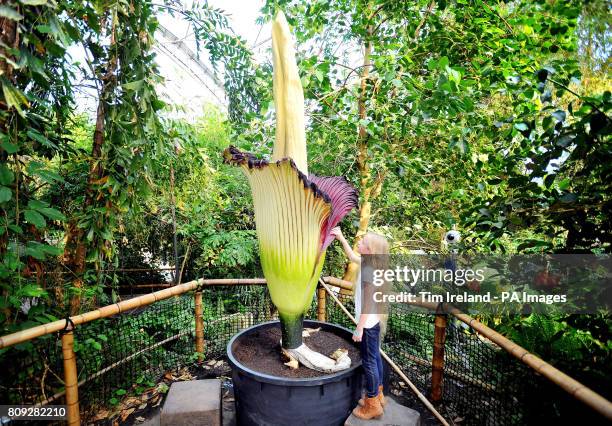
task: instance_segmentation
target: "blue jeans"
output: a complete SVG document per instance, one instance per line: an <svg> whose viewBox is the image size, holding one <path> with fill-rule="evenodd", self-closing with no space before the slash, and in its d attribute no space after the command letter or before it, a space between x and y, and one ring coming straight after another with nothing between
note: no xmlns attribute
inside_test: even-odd
<svg viewBox="0 0 612 426"><path fill-rule="evenodd" d="M368 398L375 397L378 393L378 387L382 385L383 377L383 368L382 359L380 353L379 339L380 335L380 323L370 328L364 328L361 343L361 352L362 364L364 371L366 382L366 393Z"/></svg>

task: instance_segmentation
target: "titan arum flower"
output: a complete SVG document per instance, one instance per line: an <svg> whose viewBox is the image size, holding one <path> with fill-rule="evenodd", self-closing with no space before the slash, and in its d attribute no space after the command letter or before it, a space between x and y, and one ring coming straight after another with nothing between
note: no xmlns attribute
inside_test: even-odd
<svg viewBox="0 0 612 426"><path fill-rule="evenodd" d="M277 117L276 132L272 161L263 160L231 146L224 151L225 162L241 166L249 181L252 191L261 263L272 301L279 311L282 331L282 347L286 350L293 350L304 346L302 342L302 322L304 313L308 310L324 263L326 249L333 239L330 232L350 210L358 205L358 195L344 177L320 177L308 174L304 114L303 92L295 59L294 47L284 14L280 11L272 23L272 35L274 78L274 98Z"/></svg>

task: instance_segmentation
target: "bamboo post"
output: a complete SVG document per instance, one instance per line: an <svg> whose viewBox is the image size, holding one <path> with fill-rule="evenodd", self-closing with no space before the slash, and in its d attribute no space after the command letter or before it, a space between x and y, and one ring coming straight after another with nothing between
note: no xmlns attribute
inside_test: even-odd
<svg viewBox="0 0 612 426"><path fill-rule="evenodd" d="M442 314L436 314L434 325L434 339L432 365L432 402L438 402L442 399L443 389L444 352L447 320L446 315Z"/></svg>
<svg viewBox="0 0 612 426"><path fill-rule="evenodd" d="M204 358L204 328L202 314L202 291L196 291L194 295L195 309L195 325L196 347L196 351L198 354L198 363L202 363Z"/></svg>
<svg viewBox="0 0 612 426"><path fill-rule="evenodd" d="M326 320L326 292L324 288L322 287L318 287L317 290L318 303L317 304L317 320L320 321L325 322Z"/></svg>
<svg viewBox="0 0 612 426"><path fill-rule="evenodd" d="M71 321L67 320L65 331L62 333L61 340L63 357L64 375L64 380L66 396L67 414L67 421L69 426L75 426L80 425L80 419L78 393L77 369L76 358L74 351L74 336L73 332L74 326Z"/></svg>
<svg viewBox="0 0 612 426"><path fill-rule="evenodd" d="M341 289L348 290L350 290L350 294L354 294L354 284L351 282L341 279L333 277L327 276L323 278L324 282L329 285L332 285Z"/></svg>

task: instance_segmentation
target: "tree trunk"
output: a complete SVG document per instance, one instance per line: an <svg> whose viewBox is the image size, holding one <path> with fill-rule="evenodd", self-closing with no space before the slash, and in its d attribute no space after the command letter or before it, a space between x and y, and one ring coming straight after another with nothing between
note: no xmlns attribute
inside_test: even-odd
<svg viewBox="0 0 612 426"><path fill-rule="evenodd" d="M176 222L176 211L174 191L175 191L175 181L174 168L171 164L170 171L170 198L171 212L173 235L173 243L174 265L174 278L173 280L174 284L179 284L181 280L181 276L179 268L178 253L177 229Z"/></svg>
<svg viewBox="0 0 612 426"><path fill-rule="evenodd" d="M101 79L101 88L96 116L96 122L93 137L92 155L84 205L84 209L93 206L96 201L96 194L93 187L103 176L104 170L102 162L102 149L104 144L106 109L109 95L113 92L116 85L115 73L117 66L117 59L114 48L115 42L115 21L114 18L110 36L109 58L105 75ZM87 249L84 239L84 229L78 227L75 218L68 225L64 255L64 263L73 273L74 278L72 282L72 287L78 290L70 298L70 311L71 315L77 314L81 305L81 297L79 293L83 286L82 276L85 271Z"/></svg>
<svg viewBox="0 0 612 426"><path fill-rule="evenodd" d="M379 195L384 177L384 173L379 174L376 180L370 186L370 169L367 160L368 135L365 126L359 125L357 166L360 174L360 187L362 192L359 223L359 227L354 241L353 250L357 250L357 245L359 241L367 232L370 219L371 209L371 201ZM369 70L371 65L370 56L372 48L371 42L369 39L373 33L373 27L369 26L367 32L368 36L368 40L365 45L363 68L361 75L361 95L358 101L359 120L366 119L367 115L366 106L366 100L367 82L369 75ZM356 280L359 267L356 263L349 262L345 270L343 279L352 282ZM420 31L435 6L435 1L431 1L426 12L417 27L414 36L415 40L418 38ZM350 291L342 289L341 292L346 293L350 293Z"/></svg>
<svg viewBox="0 0 612 426"><path fill-rule="evenodd" d="M19 34L17 22L11 19L5 18L0 18L0 42L5 46L17 48L19 43ZM0 75L4 76L10 81L14 81L13 74L13 68L9 62L3 58L0 58ZM9 239L8 232L4 232L0 237L0 254L4 255L7 250ZM7 121L3 118L5 114L0 114L0 133L10 134ZM10 307L4 307L1 311L9 322L12 315ZM0 148L0 162L6 162L9 158L8 153L4 150ZM5 288L0 294L1 298L7 298L9 293ZM0 109L6 111L8 106L5 102L0 102ZM2 52L11 59L14 59L7 50ZM20 184L17 180L16 185Z"/></svg>
<svg viewBox="0 0 612 426"><path fill-rule="evenodd" d="M356 250L358 242L367 231L370 215L371 207L370 198L371 188L369 188L370 175L370 171L367 159L368 134L365 126L360 124L358 131L358 148L357 163L360 176L360 187L362 192L361 203L359 214L359 228L354 241L353 250ZM360 120L365 120L367 116L366 106L367 88L367 81L371 64L370 57L372 47L369 39L364 46L364 58L361 75L361 94L358 101L358 112ZM349 262L346 268L343 279L351 282L355 281L359 267L357 263ZM368 36L371 36L372 26L368 27ZM341 292L350 293L348 289Z"/></svg>
<svg viewBox="0 0 612 426"><path fill-rule="evenodd" d="M0 18L0 43L14 49L18 47L19 41L19 34L17 22L11 19L5 18ZM5 59L0 56L0 74L10 81L14 83L13 70L12 64ZM0 132L9 135L10 133L4 114L0 114ZM8 160L8 154L4 149L0 149L0 161L4 162ZM8 105L4 102L0 102L0 110L8 111ZM16 60L7 50L3 49L2 53L12 60ZM9 240L2 239L2 249L6 248L6 242Z"/></svg>
<svg viewBox="0 0 612 426"><path fill-rule="evenodd" d="M4 45L16 48L19 42L19 35L17 22L11 19L5 18L0 18L0 39ZM13 78L12 74L13 68L8 61L3 58L0 58L0 75L4 75L7 79L12 80ZM8 51L3 52L11 59L15 59L9 53Z"/></svg>

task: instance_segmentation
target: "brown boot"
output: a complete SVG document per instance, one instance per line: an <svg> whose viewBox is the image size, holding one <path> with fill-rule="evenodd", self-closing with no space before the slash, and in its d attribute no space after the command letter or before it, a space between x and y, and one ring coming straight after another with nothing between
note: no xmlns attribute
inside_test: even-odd
<svg viewBox="0 0 612 426"><path fill-rule="evenodd" d="M383 392L383 387L381 384L379 387L379 391L378 395L377 395L382 407L383 407L386 405L386 401Z"/></svg>
<svg viewBox="0 0 612 426"><path fill-rule="evenodd" d="M383 392L383 387L381 384L378 389L378 393L377 397L378 397L382 407L383 407L386 405L386 401ZM360 406L364 406L365 405L365 401L364 398L360 398L358 402L358 403Z"/></svg>
<svg viewBox="0 0 612 426"><path fill-rule="evenodd" d="M379 419L383 413L383 409L380 403L378 396L374 397L366 397L364 402L364 406L358 406L353 410L353 414L357 417L361 419L368 420L374 418Z"/></svg>

